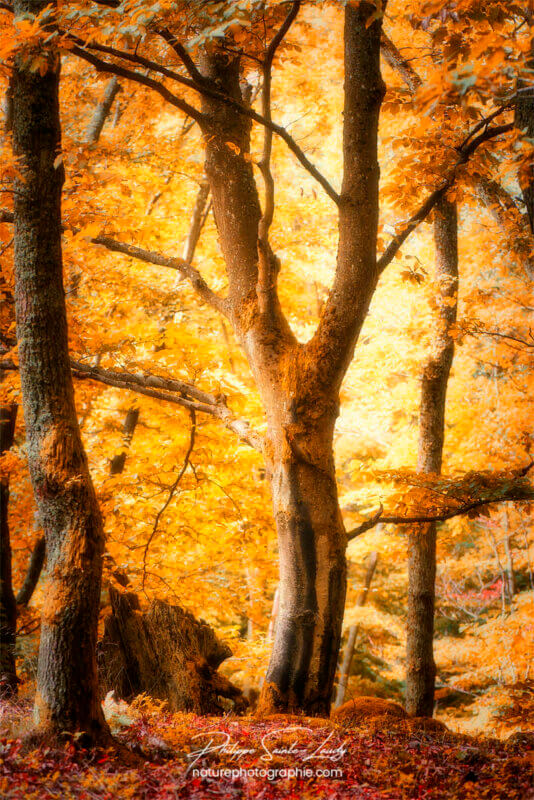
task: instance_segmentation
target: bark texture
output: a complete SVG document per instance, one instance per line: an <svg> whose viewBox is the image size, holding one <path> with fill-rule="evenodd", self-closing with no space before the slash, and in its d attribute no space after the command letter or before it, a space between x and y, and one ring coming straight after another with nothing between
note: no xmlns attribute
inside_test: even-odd
<svg viewBox="0 0 534 800"><path fill-rule="evenodd" d="M103 638L98 647L98 663L103 692L114 691L118 697L131 701L138 694L145 693L156 699L166 701L170 710L203 714L220 714L229 708L220 698L226 698L237 712L248 706L240 690L216 671L221 663L232 655L230 648L219 640L210 626L179 607L160 601L154 601L146 612L141 611L137 595L110 586L111 614L106 618Z"/></svg>
<svg viewBox="0 0 534 800"><path fill-rule="evenodd" d="M418 471L439 474L442 464L447 386L454 354L454 340L451 335L451 328L456 319L458 282L458 227L456 206L443 198L435 211L434 234L436 253L436 272L438 316L431 346L431 351L422 375L419 430ZM436 523L429 523L415 528L409 533L407 647L406 710L415 717L432 716L434 701L435 667L433 651L436 559Z"/></svg>
<svg viewBox="0 0 534 800"><path fill-rule="evenodd" d="M69 362L67 325L62 268L61 233L61 197L64 175L60 160L61 146L58 93L60 66L58 53L51 47L42 45L39 52L47 58L46 74L31 69L33 53L26 48L17 54L13 79L13 141L20 176L15 185L15 297L21 380L30 473L41 522L44 529L49 566L49 580L43 609L34 718L40 727L56 735L66 731L84 731L88 741L99 740L107 731L100 706L97 680L96 645L104 540L102 521L88 469L77 420ZM15 0L15 14L39 13L48 3Z"/></svg>
<svg viewBox="0 0 534 800"><path fill-rule="evenodd" d="M12 581L12 562L8 515L9 493L9 476L0 476L0 697L10 696L17 693L17 681L15 655L17 610ZM9 450L13 445L17 412L18 408L17 404L0 405L0 455Z"/></svg>

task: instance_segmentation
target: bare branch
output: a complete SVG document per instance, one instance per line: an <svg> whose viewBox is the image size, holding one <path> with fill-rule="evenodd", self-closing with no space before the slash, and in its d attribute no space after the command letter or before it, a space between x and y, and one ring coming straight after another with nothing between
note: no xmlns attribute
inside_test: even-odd
<svg viewBox="0 0 534 800"><path fill-rule="evenodd" d="M312 163L285 128L267 119L252 108L215 89L203 78L201 82L187 78L172 70L166 68L155 62L140 56L103 45L75 45L69 51L89 62L99 71L114 74L147 86L161 95L167 102L185 112L201 125L208 124L209 120L197 109L171 92L161 83L138 72L100 59L86 48L95 49L140 64L198 92L232 107L239 113L246 116L275 133L282 139L301 164L323 188L327 194L337 205L340 201L340 196L329 182Z"/></svg>
<svg viewBox="0 0 534 800"><path fill-rule="evenodd" d="M205 121L203 114L197 109L186 101L174 94L161 83L141 73L113 63L102 60L86 49L79 46L70 47L70 52L93 65L97 71L116 75L136 82L146 86L152 89L171 105L177 108L189 116L200 124Z"/></svg>
<svg viewBox="0 0 534 800"><path fill-rule="evenodd" d="M146 565L149 548L157 532L160 520L162 516L170 504L185 472L190 463L190 459L194 448L196 428L196 417L194 409L190 409L191 422L191 426L189 442L182 467L170 488L169 493L165 502L158 512L156 516L152 530L147 540L143 554L143 566L142 589L144 589L147 574L146 569Z"/></svg>
<svg viewBox="0 0 534 800"><path fill-rule="evenodd" d="M209 305L221 313L227 315L228 313L226 301L211 290L198 270L185 260L174 257L170 257L129 244L120 241L112 237L103 235L95 237L89 237L88 240L94 244L102 246L113 252L117 252L149 264L166 267L177 271L187 278L199 296ZM0 222L14 223L14 213L0 207ZM70 230L75 234L80 232L76 229L69 229L63 228L63 230Z"/></svg>
<svg viewBox="0 0 534 800"><path fill-rule="evenodd" d="M173 404L218 418L226 428L234 433L243 441L256 450L263 452L263 438L252 429L246 420L235 417L226 404L225 399L202 391L193 385L177 380L153 375L109 370L87 364L71 359L70 362L73 376L78 379L92 380L110 386L135 392L155 399ZM0 360L0 369L17 371L19 366L9 359Z"/></svg>

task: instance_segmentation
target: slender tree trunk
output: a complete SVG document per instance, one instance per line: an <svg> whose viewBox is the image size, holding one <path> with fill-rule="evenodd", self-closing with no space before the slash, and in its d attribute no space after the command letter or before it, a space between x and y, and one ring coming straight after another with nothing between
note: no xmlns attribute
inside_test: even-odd
<svg viewBox="0 0 534 800"><path fill-rule="evenodd" d="M61 197L64 175L60 158L61 146L58 92L60 66L58 53L49 45L40 45L39 55L47 60L46 74L32 68L32 52L27 49L17 54L14 71L14 148L20 175L15 184L15 297L21 380L30 473L40 517L45 535L50 575L43 610L34 719L46 733L84 732L87 743L109 736L100 705L97 680L96 645L104 542L103 525L80 436L69 363L67 321L63 283L61 241ZM49 3L15 0L15 16L42 11Z"/></svg>
<svg viewBox="0 0 534 800"><path fill-rule="evenodd" d="M16 597L17 604L24 606L28 605L38 583L45 560L46 554L46 542L44 536L39 536L31 553L30 560L23 583Z"/></svg>
<svg viewBox="0 0 534 800"><path fill-rule="evenodd" d="M139 418L139 409L135 407L131 407L127 413L123 425L123 436L122 447L120 451L114 455L110 462L110 475L117 475L123 472L127 456Z"/></svg>
<svg viewBox="0 0 534 800"><path fill-rule="evenodd" d="M13 590L11 549L8 516L9 490L9 477L0 476L0 483L0 697L16 694L17 690L17 681L15 657L17 610ZM0 455L9 450L13 444L18 406L14 404L0 406Z"/></svg>
<svg viewBox="0 0 534 800"><path fill-rule="evenodd" d="M334 704L335 708L339 707L344 701L348 680L359 629L359 625L351 625L348 632L347 640L340 671L339 681ZM366 603L370 586L374 575L378 559L378 554L375 550L371 554L365 578L364 586L357 600L357 606L362 607Z"/></svg>
<svg viewBox="0 0 534 800"><path fill-rule="evenodd" d="M418 471L438 474L441 472L447 386L454 353L454 341L451 335L451 327L456 319L458 280L458 227L456 206L444 198L435 211L434 234L436 249L436 280L438 287L439 314L428 360L423 370L419 430ZM406 706L408 713L417 716L432 716L434 703L435 667L433 651L436 559L436 523L415 527L409 534L407 647Z"/></svg>

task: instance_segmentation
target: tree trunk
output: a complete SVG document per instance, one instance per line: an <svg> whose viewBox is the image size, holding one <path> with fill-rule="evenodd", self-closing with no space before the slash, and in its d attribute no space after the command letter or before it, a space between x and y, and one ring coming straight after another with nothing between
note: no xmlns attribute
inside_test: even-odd
<svg viewBox="0 0 534 800"><path fill-rule="evenodd" d="M123 433L122 447L120 451L114 455L110 462L110 475L117 475L123 472L127 456L139 418L139 409L135 407L131 407L128 411L124 420L122 433Z"/></svg>
<svg viewBox="0 0 534 800"><path fill-rule="evenodd" d="M324 443L309 433L298 440L287 439L288 425L285 434L285 455L279 454L272 460L271 481L274 515L278 533L280 572L279 610L275 626L273 648L259 704L260 712L292 711L302 710L309 715L328 715L340 641L346 589L346 534L340 514L332 458L328 452L319 458ZM301 430L309 431L307 423Z"/></svg>
<svg viewBox="0 0 534 800"><path fill-rule="evenodd" d="M340 672L339 681L334 706L336 709L343 704L344 700L354 652L358 634L359 625L351 625L348 632L348 636ZM378 559L378 553L375 551L371 553L368 567L366 573L364 585L357 601L357 607L363 607L366 603L371 582L372 582Z"/></svg>
<svg viewBox="0 0 534 800"><path fill-rule="evenodd" d="M11 549L8 516L9 490L9 476L0 476L0 697L10 696L17 693L17 681L15 657L17 610L13 590ZM17 412L18 408L16 404L0 406L0 455L9 450L13 445Z"/></svg>
<svg viewBox="0 0 534 800"><path fill-rule="evenodd" d="M458 279L457 213L455 205L443 198L435 212L434 233L436 249L436 274L439 314L428 360L424 368L422 379L419 434L418 471L439 474L441 470L444 435L445 409L447 386L454 353L454 341L451 335L451 327L456 319ZM415 527L409 534L407 645L406 708L413 716L433 716L435 669L433 650L436 557L436 523L431 523Z"/></svg>
<svg viewBox="0 0 534 800"><path fill-rule="evenodd" d="M377 135L379 112L384 90L379 67L381 20L376 20L376 5L364 2L357 7L346 5L345 53L344 178L339 204L340 236L335 284L315 336L306 346L298 344L281 309L276 287L279 262L266 240L268 232L267 216L263 218L250 157L250 120L229 103L203 96L206 170L220 242L227 268L229 287L227 306L234 331L246 354L264 404L268 422L266 460L270 477L280 556L280 605L271 658L259 703L259 712L300 710L313 715L328 715L340 641L346 586L346 534L339 509L333 455L333 432L339 404L339 389L378 278L375 244L378 220L378 190ZM247 103L240 84L240 59L229 50L212 46L203 53L201 67L206 80L236 103ZM262 174L269 175L269 163L263 162ZM274 202L266 193L265 209ZM264 159L271 148L264 141ZM267 78L264 74L264 104Z"/></svg>
<svg viewBox="0 0 534 800"><path fill-rule="evenodd" d="M52 734L84 732L89 743L108 736L100 704L97 679L96 646L104 542L103 525L79 432L69 360L67 323L62 268L61 235L61 197L64 175L60 160L61 146L58 92L60 67L58 54L51 45L41 45L37 54L47 62L46 72L32 69L32 55L27 46L17 54L14 71L14 110L13 139L19 174L15 187L15 299L23 405L27 434L28 462L37 505L46 540L50 575L43 609L34 718L42 730ZM49 3L15 0L15 16L41 12Z"/></svg>
<svg viewBox="0 0 534 800"><path fill-rule="evenodd" d="M532 75L534 68L534 37L531 43L531 56L525 65L527 78L518 82L518 90L530 93L530 97L524 97L520 94L515 106L515 122L518 128L524 131L527 138L534 139L534 100L532 96L534 89L534 79ZM519 175L519 181L532 232L534 233L534 157L531 146L529 157Z"/></svg>

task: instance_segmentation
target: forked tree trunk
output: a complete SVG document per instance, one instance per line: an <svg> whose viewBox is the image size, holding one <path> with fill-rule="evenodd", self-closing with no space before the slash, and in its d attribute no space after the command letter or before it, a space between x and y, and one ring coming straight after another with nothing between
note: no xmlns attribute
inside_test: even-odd
<svg viewBox="0 0 534 800"><path fill-rule="evenodd" d="M436 277L439 314L431 346L431 353L423 370L419 428L418 470L422 472L440 474L442 462L447 385L454 354L454 340L451 334L451 327L456 319L458 282L457 210L455 205L444 199L438 205L435 212L434 233L436 252ZM409 534L407 643L406 706L408 713L417 716L432 716L434 703L435 669L433 651L436 559L436 523L431 523L415 527Z"/></svg>
<svg viewBox="0 0 534 800"><path fill-rule="evenodd" d="M85 732L88 743L99 740L108 734L99 700L96 663L96 645L104 540L102 521L78 427L69 362L67 322L62 269L61 232L61 197L64 175L60 158L61 148L58 92L60 66L58 53L49 45L40 45L38 56L46 59L47 71L32 68L32 52L26 47L16 55L13 89L14 108L13 139L19 174L15 187L15 296L20 369L30 474L41 521L45 533L49 567L49 579L43 608L34 718L41 729L57 735L67 732ZM15 15L38 13L48 5L48 1L15 0Z"/></svg>
<svg viewBox="0 0 534 800"><path fill-rule="evenodd" d="M342 191L339 199L340 235L335 283L315 335L307 345L298 344L280 307L276 286L279 264L264 237L267 223L261 209L250 156L250 120L229 104L205 95L203 99L206 175L210 186L214 213L229 280L227 308L235 332L247 356L266 410L268 425L265 456L270 477L280 559L280 599L271 658L258 707L259 712L301 710L310 715L328 715L340 642L346 587L346 537L338 502L333 453L333 431L339 407L339 390L378 279L376 241L378 218L378 189L377 136L379 112L384 90L379 67L381 21L372 2L345 8L345 54L344 171ZM201 68L207 80L237 103L247 103L240 86L240 59L228 49L212 46L203 53ZM262 163L264 178L269 164Z"/></svg>
<svg viewBox="0 0 534 800"><path fill-rule="evenodd" d="M17 610L12 581L12 559L8 515L9 493L9 476L0 476L0 697L16 694L17 690L17 681L15 655ZM9 450L13 445L17 412L18 408L17 404L7 404L0 406L0 455Z"/></svg>

